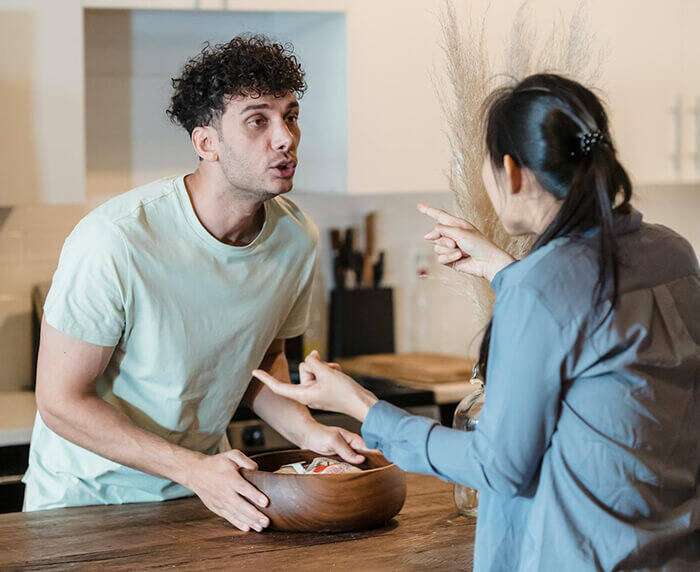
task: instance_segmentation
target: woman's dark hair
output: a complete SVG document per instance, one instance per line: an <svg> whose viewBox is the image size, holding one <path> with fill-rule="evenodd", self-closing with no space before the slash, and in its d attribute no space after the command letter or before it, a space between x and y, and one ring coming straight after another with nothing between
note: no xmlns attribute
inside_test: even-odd
<svg viewBox="0 0 700 572"><path fill-rule="evenodd" d="M172 78L173 93L170 106L166 113L172 121L181 125L191 134L195 127L211 125L220 118L231 98L240 95L259 97L266 94L281 97L293 92L300 98L307 88L302 67L295 57L291 46L273 42L263 35L243 36L234 37L230 42L213 46L207 43L199 54L186 63L179 78Z"/></svg>
<svg viewBox="0 0 700 572"><path fill-rule="evenodd" d="M510 155L517 166L530 170L540 185L563 202L554 219L533 244L533 251L558 238L593 228L597 229L599 274L594 295L596 306L608 298L611 302L608 312L612 311L618 299L618 253L614 225L614 213L628 213L632 189L628 175L617 159L616 151L608 131L608 119L602 104L591 91L575 81L553 74L536 74L526 78L513 87L501 88L490 95L484 105L485 145L495 172L502 170L505 155ZM487 326L481 346L479 360L482 375L486 375L492 323ZM590 135L595 133L598 140L591 143Z"/></svg>

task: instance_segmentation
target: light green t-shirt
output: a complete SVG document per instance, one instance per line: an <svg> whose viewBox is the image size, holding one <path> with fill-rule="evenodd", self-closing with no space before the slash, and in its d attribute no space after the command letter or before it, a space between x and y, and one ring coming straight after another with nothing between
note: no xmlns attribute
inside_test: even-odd
<svg viewBox="0 0 700 572"><path fill-rule="evenodd" d="M181 177L161 180L129 192L102 205L80 221L65 242L44 309L48 324L74 337L98 345L115 346L114 354L97 384L97 394L127 415L133 423L182 447L213 454L223 434L268 346L276 338L290 338L303 333L308 325L310 294L316 258L317 228L290 200L280 196L265 203L265 222L259 235L246 247L235 247L216 240L198 221ZM37 413L32 435L24 510L34 510L81 505L157 501L193 494L180 485L115 463L67 441L48 428Z"/></svg>

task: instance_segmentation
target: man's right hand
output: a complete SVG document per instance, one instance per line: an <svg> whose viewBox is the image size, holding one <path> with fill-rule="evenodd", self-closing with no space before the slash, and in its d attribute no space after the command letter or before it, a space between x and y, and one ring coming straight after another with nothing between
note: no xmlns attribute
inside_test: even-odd
<svg viewBox="0 0 700 572"><path fill-rule="evenodd" d="M192 490L212 512L224 518L237 528L243 531L255 530L259 532L269 525L269 519L254 506L265 507L269 502L266 496L246 480L239 472L240 468L257 470L257 464L237 449L215 455L203 455L191 466L186 486Z"/></svg>

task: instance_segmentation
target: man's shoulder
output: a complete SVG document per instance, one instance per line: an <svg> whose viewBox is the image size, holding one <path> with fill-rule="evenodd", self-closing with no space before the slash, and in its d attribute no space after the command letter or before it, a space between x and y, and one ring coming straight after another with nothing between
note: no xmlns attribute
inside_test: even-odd
<svg viewBox="0 0 700 572"><path fill-rule="evenodd" d="M177 177L168 177L135 188L112 198L96 208L87 215L110 221L117 224L135 215L140 211L147 208L151 205L174 198L177 188L176 183Z"/></svg>
<svg viewBox="0 0 700 572"><path fill-rule="evenodd" d="M81 219L68 237L68 241L74 249L78 247L84 249L109 251L124 249L124 243L129 233L129 221L146 219L138 215L144 210L151 208L160 202L170 200L176 190L175 178L171 177L159 180L133 189L115 197L98 206L87 214Z"/></svg>
<svg viewBox="0 0 700 572"><path fill-rule="evenodd" d="M271 204L276 211L279 219L285 221L290 229L293 235L299 239L311 242L315 248L319 238L319 232L317 227L313 220L301 210L301 208L288 198L283 196L279 196L270 200Z"/></svg>

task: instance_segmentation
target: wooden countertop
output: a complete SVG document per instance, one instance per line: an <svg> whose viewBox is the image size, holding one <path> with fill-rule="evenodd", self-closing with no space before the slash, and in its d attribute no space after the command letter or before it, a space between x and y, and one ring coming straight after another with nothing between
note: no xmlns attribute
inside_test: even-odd
<svg viewBox="0 0 700 572"><path fill-rule="evenodd" d="M362 376L389 379L400 385L414 389L429 391L433 393L435 405L456 404L473 389L469 382L476 359L450 355L423 353L403 353L401 354L375 354L335 359L349 376Z"/></svg>
<svg viewBox="0 0 700 572"><path fill-rule="evenodd" d="M293 570L384 570L472 570L475 519L459 516L452 501L452 486L432 477L408 474L408 498L402 512L386 527L369 531L336 534L284 533L266 531L261 534L240 532L209 511L195 497L165 502L112 506L82 507L0 515L0 569L35 569L49 567L68 569L98 566L102 570L128 570L170 566L198 570L210 569Z"/></svg>

